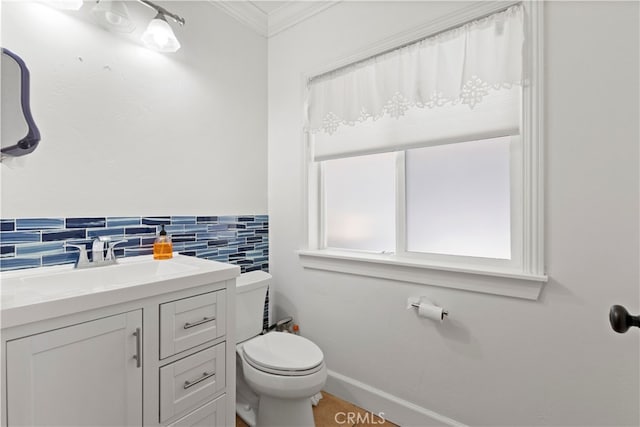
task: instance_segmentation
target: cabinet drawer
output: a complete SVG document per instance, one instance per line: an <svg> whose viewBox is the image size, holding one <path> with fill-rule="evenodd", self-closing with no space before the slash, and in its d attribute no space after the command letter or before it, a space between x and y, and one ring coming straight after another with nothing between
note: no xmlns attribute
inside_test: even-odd
<svg viewBox="0 0 640 427"><path fill-rule="evenodd" d="M224 335L226 330L225 291L222 290L166 303L160 305L160 360L178 353Z"/></svg>
<svg viewBox="0 0 640 427"><path fill-rule="evenodd" d="M226 394L221 396L213 401L206 404L189 414L168 426L169 427L221 427L226 425Z"/></svg>
<svg viewBox="0 0 640 427"><path fill-rule="evenodd" d="M225 342L217 345L160 368L160 422L185 414L213 397L217 393L223 390L226 384L225 371Z"/></svg>

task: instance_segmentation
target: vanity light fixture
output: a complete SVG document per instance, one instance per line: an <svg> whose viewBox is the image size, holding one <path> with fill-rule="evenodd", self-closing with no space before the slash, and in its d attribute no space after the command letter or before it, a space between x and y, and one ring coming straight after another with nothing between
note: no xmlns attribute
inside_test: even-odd
<svg viewBox="0 0 640 427"><path fill-rule="evenodd" d="M175 52L180 48L180 44L178 40L166 19L168 17L183 26L185 22L184 18L174 14L159 6L147 0L138 0L142 3L155 10L157 14L153 20L149 24L146 30L143 34L141 38L145 46L151 49L161 52Z"/></svg>
<svg viewBox="0 0 640 427"><path fill-rule="evenodd" d="M122 33L131 33L136 27L129 15L127 7L123 1L113 0L98 0L91 13L98 23L103 27L107 29Z"/></svg>

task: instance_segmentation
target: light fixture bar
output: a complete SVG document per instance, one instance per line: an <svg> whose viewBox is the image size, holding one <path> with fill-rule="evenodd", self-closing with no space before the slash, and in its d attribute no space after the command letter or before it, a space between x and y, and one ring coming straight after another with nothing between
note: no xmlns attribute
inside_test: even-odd
<svg viewBox="0 0 640 427"><path fill-rule="evenodd" d="M152 2L148 0L138 0L138 1L155 10L159 13L163 15L167 16L171 18L176 22L180 24L181 26L185 24L185 19L177 15L170 12L164 8L155 4Z"/></svg>

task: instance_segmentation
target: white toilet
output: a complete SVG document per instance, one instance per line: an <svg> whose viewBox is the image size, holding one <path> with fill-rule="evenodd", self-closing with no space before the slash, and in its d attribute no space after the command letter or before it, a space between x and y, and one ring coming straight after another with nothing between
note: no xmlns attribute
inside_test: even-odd
<svg viewBox="0 0 640 427"><path fill-rule="evenodd" d="M284 332L272 332L262 335L264 306L267 290L272 278L270 274L260 271L254 271L240 275L236 282L236 385L237 414L250 426L276 426L280 427L291 426L301 427L314 426L311 398L320 391L326 382L327 373L322 350L311 341L300 336Z"/></svg>

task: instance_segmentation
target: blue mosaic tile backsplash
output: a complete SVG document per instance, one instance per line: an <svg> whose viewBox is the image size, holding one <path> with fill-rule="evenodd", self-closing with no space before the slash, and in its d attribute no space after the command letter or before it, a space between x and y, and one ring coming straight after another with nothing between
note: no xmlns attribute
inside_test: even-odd
<svg viewBox="0 0 640 427"><path fill-rule="evenodd" d="M186 255L239 265L243 273L255 270L268 271L268 215L247 215L243 216L172 216L150 217L32 218L0 219L0 267L1 271L74 263L79 255L77 249L71 247L65 248L66 243L86 245L89 250L92 240L99 236L107 236L114 240L127 239L126 243L118 245L115 252L118 257L125 257L152 254L152 245L162 225L171 237L174 251Z"/></svg>

